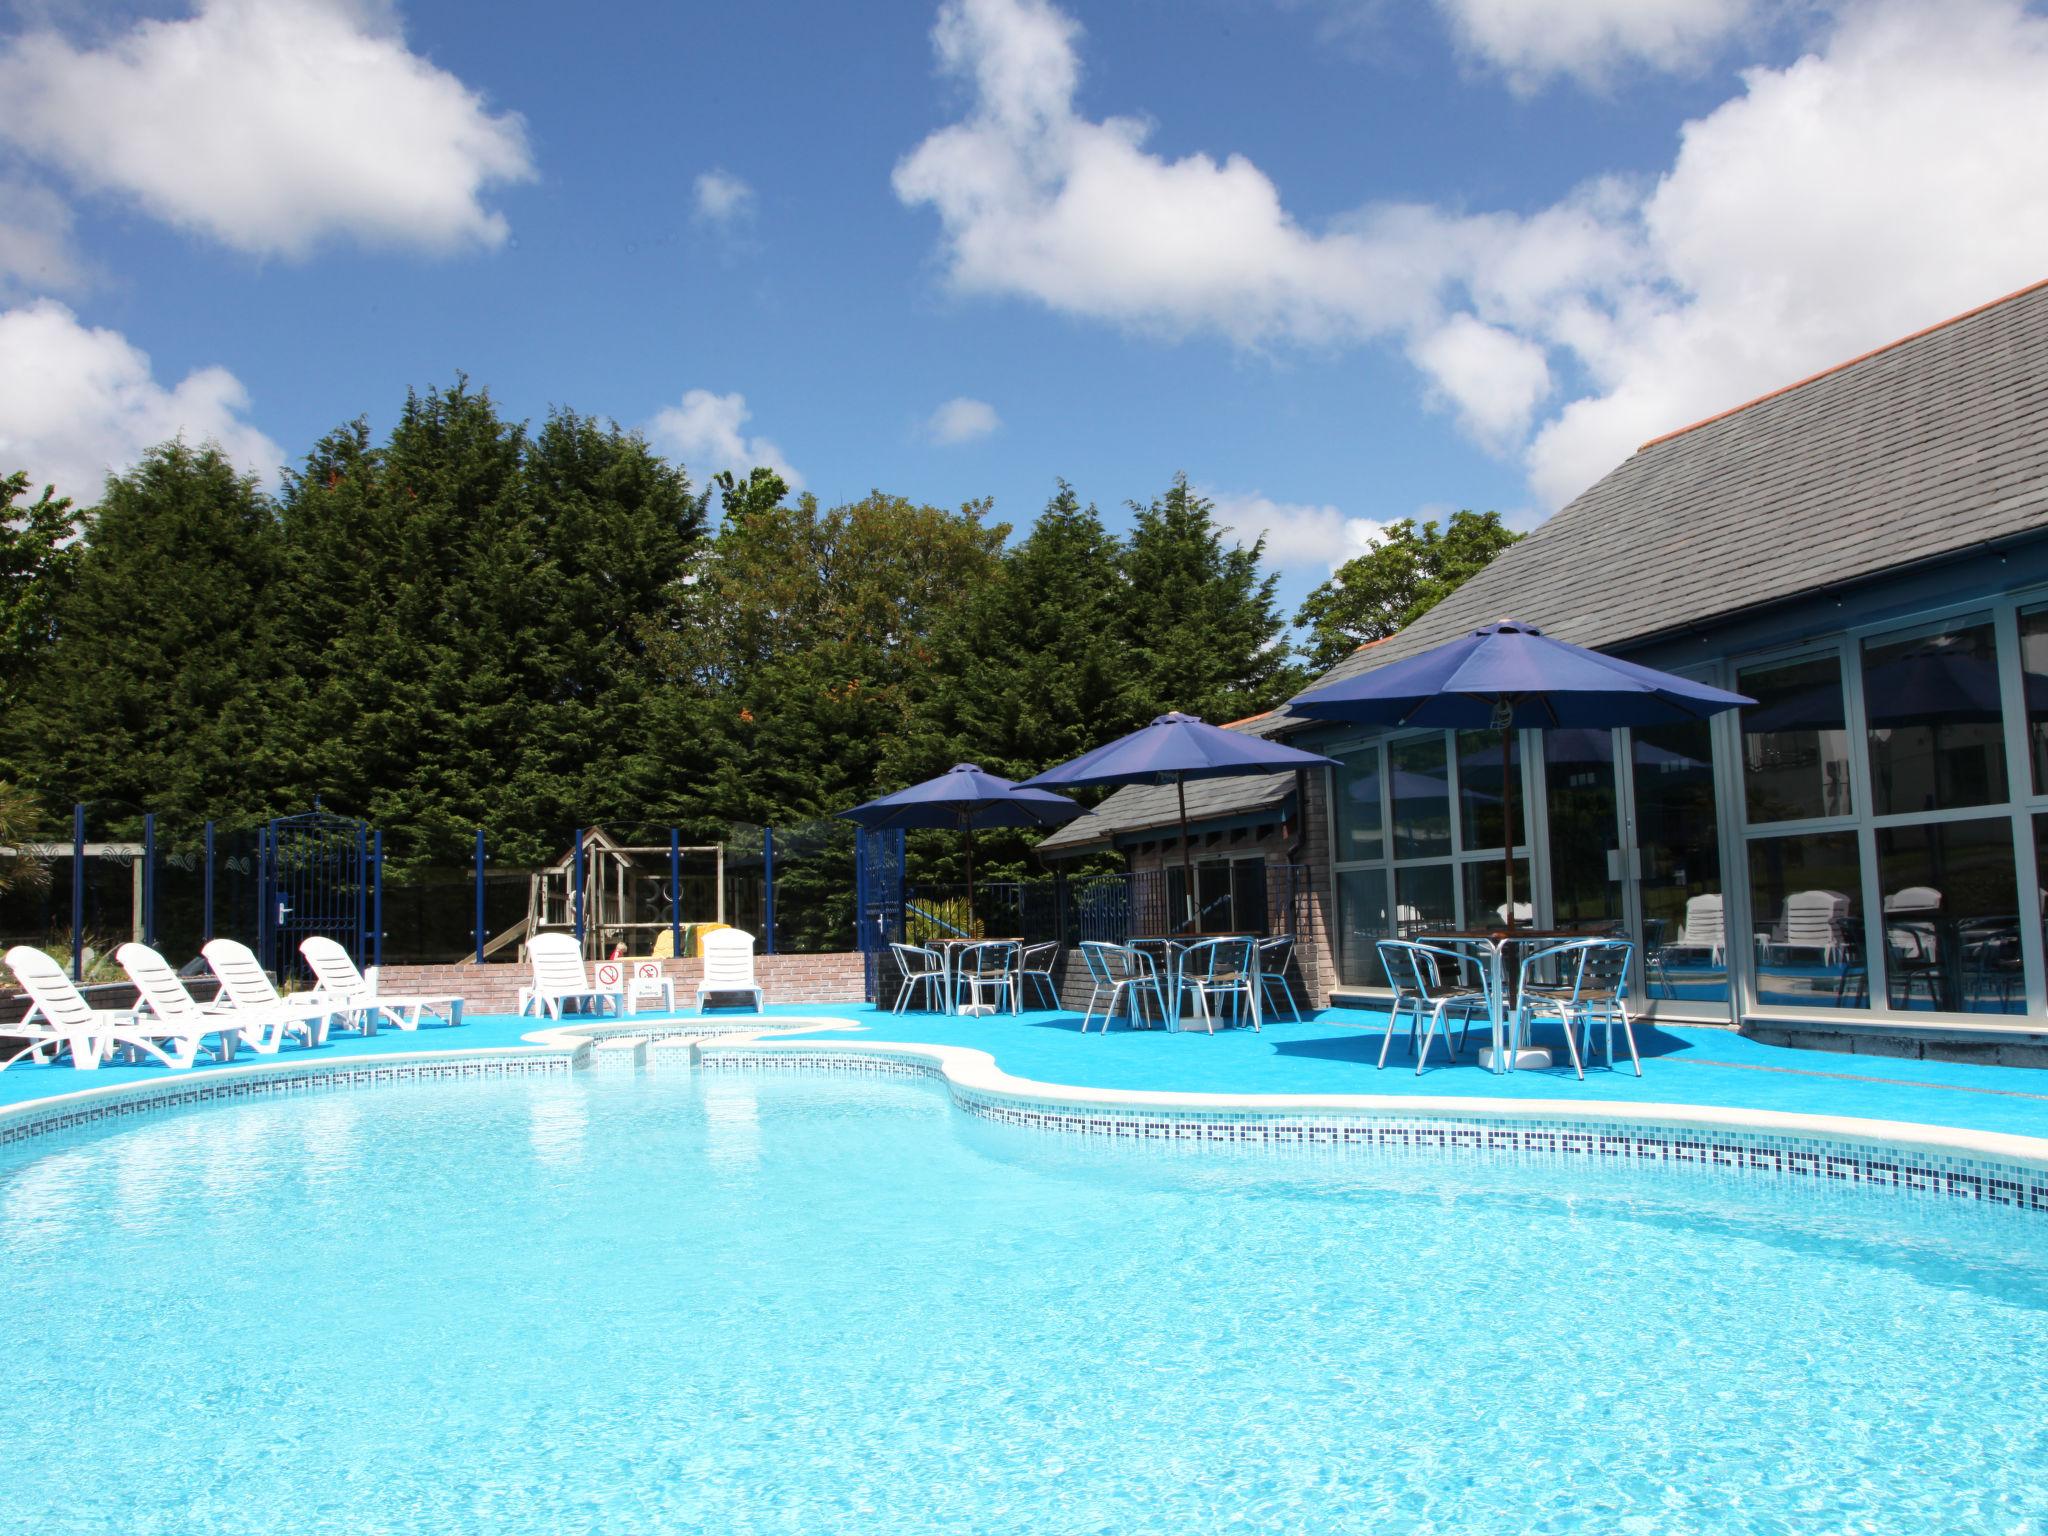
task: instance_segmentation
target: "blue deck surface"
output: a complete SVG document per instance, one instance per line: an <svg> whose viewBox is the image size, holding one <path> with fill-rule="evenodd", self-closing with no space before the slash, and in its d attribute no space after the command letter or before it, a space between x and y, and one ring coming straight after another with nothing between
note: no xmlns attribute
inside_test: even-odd
<svg viewBox="0 0 2048 1536"><path fill-rule="evenodd" d="M2048 1137L2048 1071L1814 1052L1764 1045L1724 1030L1637 1027L1646 1075L1594 1066L1581 1084L1568 1067L1496 1076L1466 1059L1450 1067L1435 1046L1430 1070L1417 1077L1404 1038L1397 1038L1386 1071L1375 1071L1383 1015L1333 1008L1303 1022L1216 1033L1113 1030L1081 1036L1077 1014L1041 1012L974 1018L880 1012L858 1004L771 1007L770 1015L844 1019L854 1038L973 1046L990 1051L1004 1070L1018 1077L1074 1086L1245 1094L1346 1093L1694 1104L1899 1120ZM458 1029L385 1030L373 1037L338 1036L317 1052L288 1049L277 1059L241 1054L236 1063L508 1047L540 1026L532 1019L480 1015ZM168 1078L163 1066L108 1066L89 1073L23 1063L0 1073L0 1107L83 1088ZM748 1014L720 1011L712 1017L742 1026Z"/></svg>

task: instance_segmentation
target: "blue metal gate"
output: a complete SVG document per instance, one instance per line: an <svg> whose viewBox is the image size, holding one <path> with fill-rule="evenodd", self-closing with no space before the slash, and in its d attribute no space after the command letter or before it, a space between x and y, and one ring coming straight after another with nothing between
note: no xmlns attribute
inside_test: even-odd
<svg viewBox="0 0 2048 1536"><path fill-rule="evenodd" d="M371 929L374 874L368 823L320 810L317 805L310 813L275 819L260 830L259 954L278 977L308 974L298 947L305 938L316 935L332 939L348 950L359 966L377 960L368 941Z"/></svg>
<svg viewBox="0 0 2048 1536"><path fill-rule="evenodd" d="M856 839L856 940L864 961L865 995L870 1003L878 1001L889 944L902 938L904 922L905 833L900 829L873 831L858 828Z"/></svg>

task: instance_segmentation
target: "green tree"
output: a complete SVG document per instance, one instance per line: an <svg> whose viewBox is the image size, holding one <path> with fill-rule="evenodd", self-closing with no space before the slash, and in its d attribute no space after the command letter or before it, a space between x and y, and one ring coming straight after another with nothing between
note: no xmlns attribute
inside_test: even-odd
<svg viewBox="0 0 2048 1536"><path fill-rule="evenodd" d="M1498 512L1456 511L1441 531L1434 519L1418 525L1410 518L1390 525L1378 545L1342 565L1329 580L1312 590L1295 617L1295 624L1308 632L1301 652L1315 671L1325 670L1360 645L1384 637L1419 618L1523 536L1504 528Z"/></svg>
<svg viewBox="0 0 2048 1536"><path fill-rule="evenodd" d="M1276 609L1277 575L1261 574L1263 538L1248 547L1226 545L1209 501L1194 493L1181 473L1163 496L1148 505L1130 504L1136 518L1123 557L1130 659L1137 699L1146 710L1180 709L1220 724L1270 708L1297 688L1302 678L1281 638L1286 624Z"/></svg>
<svg viewBox="0 0 2048 1536"><path fill-rule="evenodd" d="M110 478L100 507L87 520L87 543L54 610L54 638L5 727L6 750L17 777L47 802L103 801L117 827L145 808L190 821L260 815L276 804L277 787L296 778L289 733L276 725L296 686L280 639L282 540L272 503L212 446L195 449L175 440L149 452L131 472Z"/></svg>
<svg viewBox="0 0 2048 1536"><path fill-rule="evenodd" d="M70 586L83 550L81 519L68 498L55 496L53 487L45 486L38 500L21 508L14 505L28 493L29 479L25 471L0 478L0 712L12 710L40 659L55 639L55 615L59 601Z"/></svg>

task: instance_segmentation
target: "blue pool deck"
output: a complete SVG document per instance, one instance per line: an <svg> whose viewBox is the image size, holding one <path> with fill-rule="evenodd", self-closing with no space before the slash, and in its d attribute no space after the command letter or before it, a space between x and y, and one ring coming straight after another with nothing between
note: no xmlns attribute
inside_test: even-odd
<svg viewBox="0 0 2048 1536"><path fill-rule="evenodd" d="M1397 1036L1386 1071L1375 1070L1384 1015L1334 1008L1301 1022L1271 1022L1264 1030L1080 1032L1079 1015L1044 1011L974 1018L880 1011L863 1005L789 1005L768 1010L774 1020L830 1018L830 1032L795 1031L783 1037L970 1046L986 1050L1012 1076L1073 1087L1238 1094L1359 1094L1690 1105L1851 1116L2048 1138L2048 1070L1824 1053L1765 1045L1725 1030L1637 1026L1645 1076L1596 1064L1579 1083L1568 1066L1496 1076L1473 1063L1479 1030L1459 1065L1446 1065L1439 1043L1428 1071L1417 1077L1404 1035ZM315 1052L289 1049L278 1059L239 1054L237 1062L512 1048L544 1022L499 1015L475 1017L458 1029L385 1030L370 1038L339 1035ZM0 1107L89 1087L165 1079L173 1074L162 1066L107 1066L92 1072L22 1062L0 1074ZM744 1028L749 1014L719 1010L710 1017L727 1027ZM670 1022L679 1015L642 1014L642 1023Z"/></svg>

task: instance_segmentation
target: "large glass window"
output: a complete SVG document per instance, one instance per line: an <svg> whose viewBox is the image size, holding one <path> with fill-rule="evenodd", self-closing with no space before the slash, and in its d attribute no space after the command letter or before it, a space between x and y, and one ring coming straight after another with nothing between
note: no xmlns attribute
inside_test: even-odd
<svg viewBox="0 0 2048 1536"><path fill-rule="evenodd" d="M1876 834L1890 1008L1957 1012L2024 1013L2025 991L2019 941L2018 890L2010 820L2003 817L1879 829Z"/></svg>
<svg viewBox="0 0 2048 1536"><path fill-rule="evenodd" d="M1639 887L1644 929L1646 990L1651 1001L1726 1001L1728 994L1727 947L1710 726L1704 721L1635 729L1632 733L1632 779L1640 869Z"/></svg>
<svg viewBox="0 0 2048 1536"><path fill-rule="evenodd" d="M1397 896L1396 929L1398 937L1412 938L1421 934L1446 931L1457 927L1451 866L1446 863L1397 870L1395 875Z"/></svg>
<svg viewBox="0 0 2048 1536"><path fill-rule="evenodd" d="M1445 739L1440 733L1394 742L1389 747L1389 770L1391 777L1394 855L1398 858L1431 857L1451 852L1451 812Z"/></svg>
<svg viewBox="0 0 2048 1536"><path fill-rule="evenodd" d="M1742 711L1744 787L1747 818L1751 824L1851 814L1848 738L1838 656L1830 655L1742 669L1736 690L1759 701Z"/></svg>
<svg viewBox="0 0 2048 1536"><path fill-rule="evenodd" d="M2019 615L2020 656L2025 709L2027 714L2033 790L2037 794L2048 794L2048 609L2039 609Z"/></svg>
<svg viewBox="0 0 2048 1536"><path fill-rule="evenodd" d="M1378 859L1384 856L1381 793L1380 748L1377 744L1333 755L1340 766L1333 773L1336 861L1341 862Z"/></svg>
<svg viewBox="0 0 2048 1536"><path fill-rule="evenodd" d="M1458 732L1455 737L1459 768L1461 832L1464 851L1501 847L1505 798L1501 733L1489 730ZM1525 843L1525 805L1518 776L1514 785L1514 844ZM1510 732L1508 774L1520 775L1520 731Z"/></svg>
<svg viewBox="0 0 2048 1536"><path fill-rule="evenodd" d="M1478 929L1491 928L1507 921L1505 872L1502 860L1498 856L1479 860L1465 861L1461 864L1464 899L1465 921L1468 927ZM1527 926L1534 920L1534 905L1527 858L1515 859L1515 922Z"/></svg>
<svg viewBox="0 0 2048 1536"><path fill-rule="evenodd" d="M1867 1008L1868 984L1857 905L1861 876L1856 834L1844 832L1753 839L1750 845L1750 883L1759 1001L1771 1007Z"/></svg>
<svg viewBox="0 0 2048 1536"><path fill-rule="evenodd" d="M1337 963L1341 980L1349 987L1380 987L1388 985L1376 947L1379 940L1393 936L1387 902L1388 878L1385 869L1357 869L1337 872L1336 879L1338 914Z"/></svg>
<svg viewBox="0 0 2048 1536"><path fill-rule="evenodd" d="M1616 931L1622 920L1621 887L1610 857L1618 845L1613 739L1610 730L1560 729L1543 732L1553 919L1556 928L1598 932Z"/></svg>
<svg viewBox="0 0 2048 1536"><path fill-rule="evenodd" d="M1998 803L2008 798L2001 701L1992 624L1987 620L1953 622L1939 632L1880 642L1866 641L1863 647L1863 679L1875 813L1888 815Z"/></svg>

